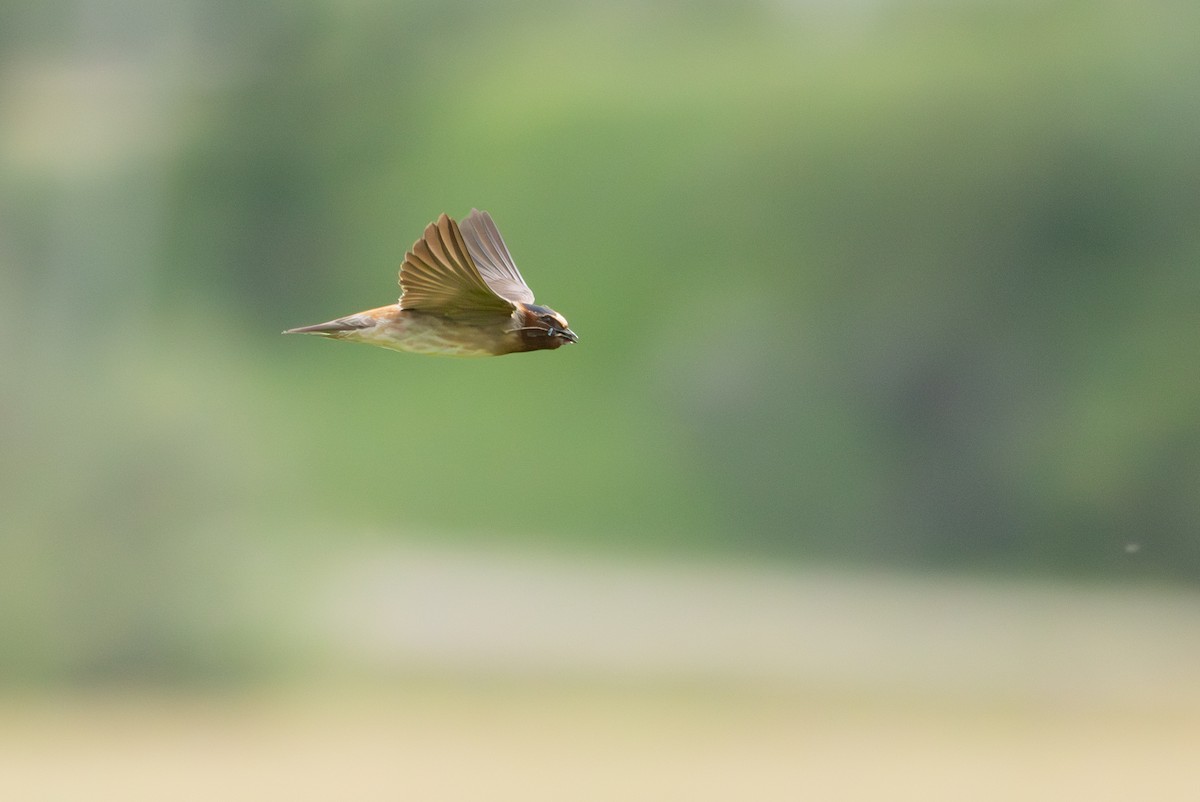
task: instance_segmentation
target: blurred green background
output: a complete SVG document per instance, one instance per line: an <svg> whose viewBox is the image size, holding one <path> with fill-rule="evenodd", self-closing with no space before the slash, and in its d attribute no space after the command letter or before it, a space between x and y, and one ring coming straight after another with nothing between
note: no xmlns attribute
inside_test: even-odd
<svg viewBox="0 0 1200 802"><path fill-rule="evenodd" d="M297 646L278 625L276 604L320 583L320 567L342 554L396 542L712 560L1195 586L1200 572L1200 6L1190 2L573 3L304 0L254 2L5 2L0 22L0 677L19 684L237 680L280 672ZM459 218L475 206L491 211L538 299L567 315L582 344L562 351L460 362L278 335L281 330L392 302L401 255L440 211Z"/></svg>
<svg viewBox="0 0 1200 802"><path fill-rule="evenodd" d="M0 5L0 798L473 800L984 799L1192 800L1200 687L1200 6L1193 1L582 2L425 0L10 0ZM491 211L539 300L568 316L582 343L569 349L484 360L440 360L278 333L393 301L402 253L441 211L462 218L473 206Z"/></svg>

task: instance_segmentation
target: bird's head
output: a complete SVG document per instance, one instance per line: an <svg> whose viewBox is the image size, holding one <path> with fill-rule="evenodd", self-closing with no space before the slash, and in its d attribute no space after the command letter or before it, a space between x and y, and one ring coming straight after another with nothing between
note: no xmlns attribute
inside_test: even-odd
<svg viewBox="0 0 1200 802"><path fill-rule="evenodd" d="M518 325L515 331L518 335L524 350L555 349L565 344L578 342L578 337L569 327L565 318L554 310L535 304L519 304L515 315Z"/></svg>

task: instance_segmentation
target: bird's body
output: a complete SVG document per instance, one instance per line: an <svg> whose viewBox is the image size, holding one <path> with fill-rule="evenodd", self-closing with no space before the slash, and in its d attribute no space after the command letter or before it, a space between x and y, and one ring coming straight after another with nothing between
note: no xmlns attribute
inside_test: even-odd
<svg viewBox="0 0 1200 802"><path fill-rule="evenodd" d="M476 356L492 356L542 348L553 348L571 340L561 340L533 347L521 337L520 326L514 318L508 325L496 320L453 319L437 314L415 310L404 310L399 303L362 312L322 324L290 330L284 333L314 333L341 340L364 343L412 353L467 357Z"/></svg>
<svg viewBox="0 0 1200 802"><path fill-rule="evenodd" d="M454 356L492 356L526 351L552 349L578 340L563 317L553 310L533 303L533 295L522 278L488 213L475 210L460 225L444 214L430 224L405 257L400 273L402 296L396 304L369 310L320 324L292 329L284 333L306 333L415 353Z"/></svg>

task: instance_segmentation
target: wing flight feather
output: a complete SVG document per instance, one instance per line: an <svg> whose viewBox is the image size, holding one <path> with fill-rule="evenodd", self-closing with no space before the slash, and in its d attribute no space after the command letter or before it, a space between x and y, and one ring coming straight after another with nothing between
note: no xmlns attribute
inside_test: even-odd
<svg viewBox="0 0 1200 802"><path fill-rule="evenodd" d="M485 211L474 209L461 223L461 234L469 254L483 279L494 293L510 301L529 304L534 302L534 294L525 282L514 262L491 216Z"/></svg>
<svg viewBox="0 0 1200 802"><path fill-rule="evenodd" d="M430 223L406 255L399 274L402 295L399 302L402 309L424 311L453 317L486 314L510 314L515 308L512 302L495 291L481 274L456 222L443 213L435 223Z"/></svg>

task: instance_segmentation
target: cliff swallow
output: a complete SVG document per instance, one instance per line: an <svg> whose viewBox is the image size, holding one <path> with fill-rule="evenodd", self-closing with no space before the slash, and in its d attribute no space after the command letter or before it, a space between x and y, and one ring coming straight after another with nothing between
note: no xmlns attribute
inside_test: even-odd
<svg viewBox="0 0 1200 802"><path fill-rule="evenodd" d="M564 317L554 310L534 304L534 295L521 276L489 213L474 210L459 224L443 213L407 251L398 275L402 293L398 303L346 316L321 324L289 329L285 334L306 333L415 353L461 356L487 356L555 348L579 341Z"/></svg>

